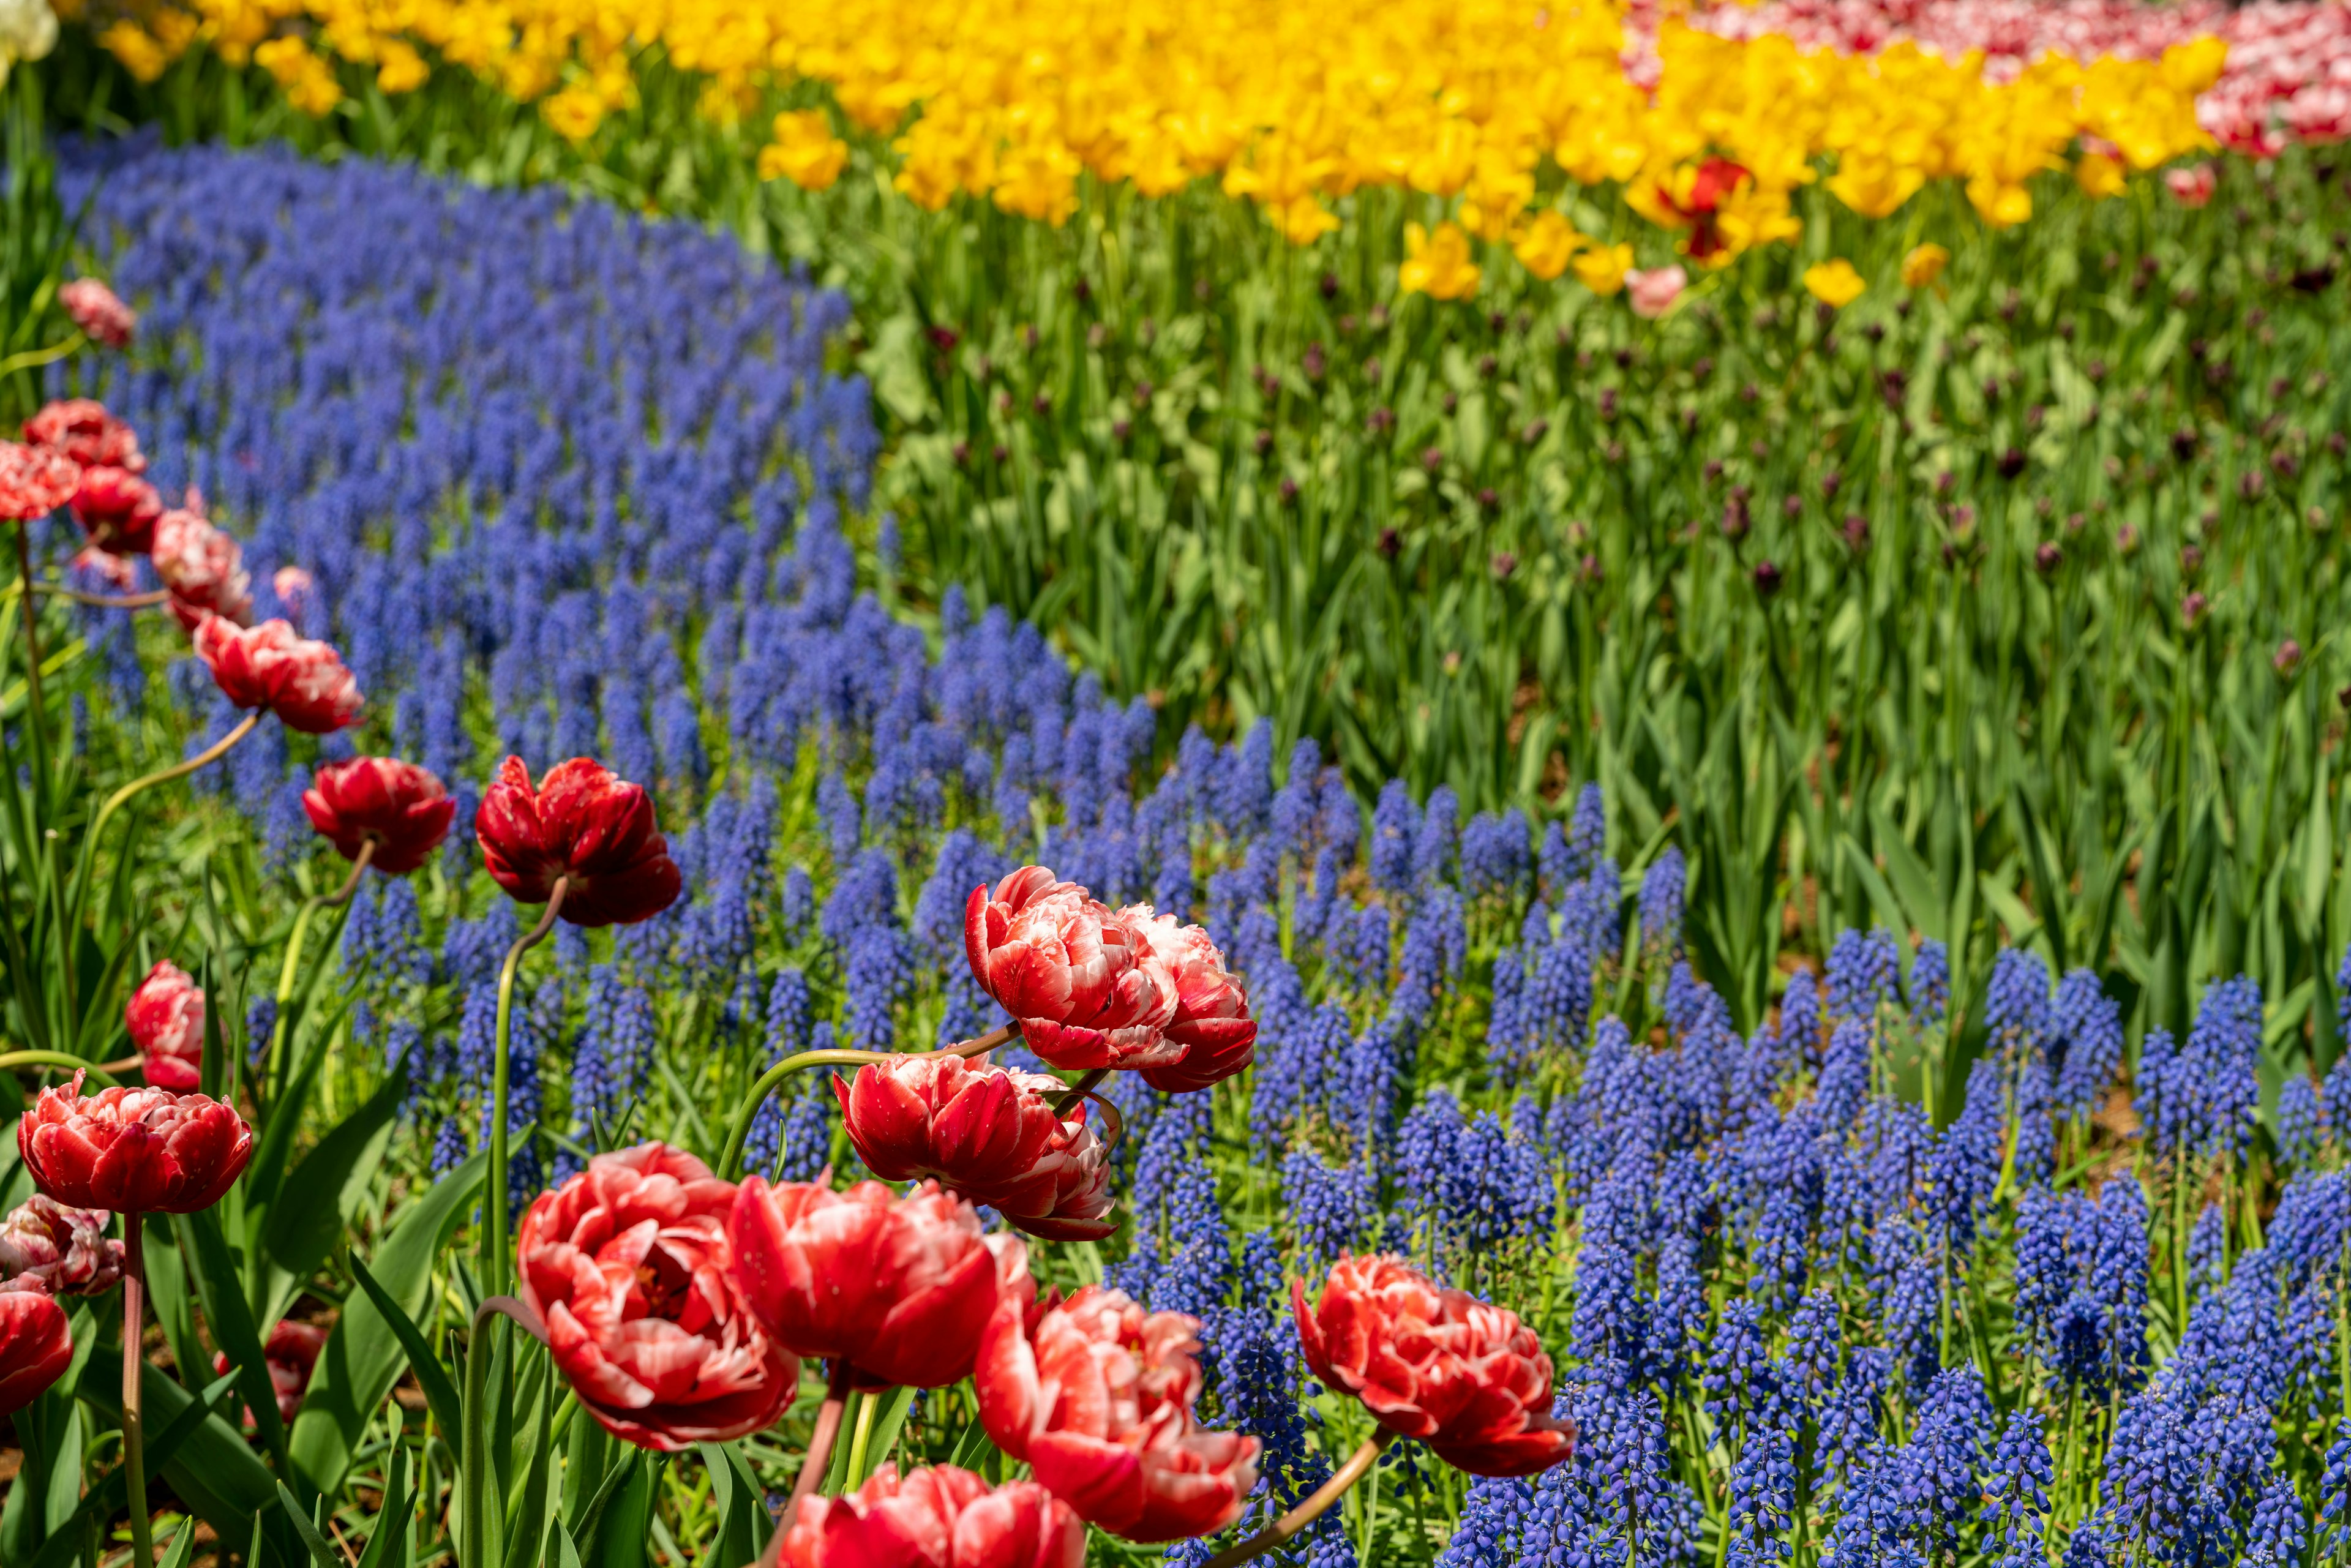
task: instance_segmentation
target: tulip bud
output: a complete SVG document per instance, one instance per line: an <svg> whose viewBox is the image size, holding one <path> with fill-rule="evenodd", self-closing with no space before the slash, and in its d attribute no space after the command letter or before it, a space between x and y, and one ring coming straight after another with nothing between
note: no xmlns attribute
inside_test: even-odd
<svg viewBox="0 0 2351 1568"><path fill-rule="evenodd" d="M819 1495L804 1498L780 1542L780 1568L1081 1568L1085 1559L1085 1527L1071 1509L1033 1480L1019 1480L991 1489L982 1478L950 1465L917 1469L902 1479L893 1463L884 1462L857 1492L831 1499Z"/></svg>
<svg viewBox="0 0 2351 1568"><path fill-rule="evenodd" d="M244 1171L252 1151L252 1131L230 1106L201 1095L181 1095L149 1088L109 1088L89 1098L79 1094L84 1074L78 1071L69 1084L45 1089L18 1123L19 1152L40 1191L72 1207L126 1213L193 1213L215 1203Z"/></svg>
<svg viewBox="0 0 2351 1568"><path fill-rule="evenodd" d="M525 904L546 904L559 877L568 881L560 915L575 925L589 927L641 922L666 909L682 894L682 877L657 827L651 799L640 786L619 779L599 762L575 758L550 769L536 787L520 758L508 757L476 812L475 830L488 873L509 895Z"/></svg>
<svg viewBox="0 0 2351 1568"><path fill-rule="evenodd" d="M221 690L236 706L273 711L287 727L309 734L326 734L347 727L357 720L363 701L355 680L330 644L299 637L287 622L275 618L247 630L219 615L207 613L199 622L193 640L195 653L210 668Z"/></svg>
<svg viewBox="0 0 2351 1568"><path fill-rule="evenodd" d="M51 401L24 423L26 442L59 454L80 466L112 466L135 475L144 473L147 464L135 432L129 423L111 415L103 404L90 398Z"/></svg>
<svg viewBox="0 0 2351 1568"><path fill-rule="evenodd" d="M966 955L975 979L1017 1019L1029 1047L1050 1064L1067 1069L1163 1067L1180 1061L1186 1048L1162 1033L1178 1007L1175 981L1146 942L1079 885L1059 881L1047 867L1027 866L1006 876L993 891L977 887L966 904Z"/></svg>
<svg viewBox="0 0 2351 1568"><path fill-rule="evenodd" d="M20 1288L0 1289L0 1416L9 1416L26 1406L58 1380L72 1361L73 1350L66 1313L48 1295L37 1290Z"/></svg>
<svg viewBox="0 0 2351 1568"><path fill-rule="evenodd" d="M80 484L80 467L69 457L46 448L0 442L0 519L30 520L47 517L73 498Z"/></svg>
<svg viewBox="0 0 2351 1568"><path fill-rule="evenodd" d="M139 318L105 283L88 277L73 279L59 286L56 298L79 329L92 340L118 350L128 348Z"/></svg>
<svg viewBox="0 0 2351 1568"><path fill-rule="evenodd" d="M70 1207L37 1192L0 1222L0 1281L16 1281L0 1289L17 1288L28 1277L52 1295L96 1296L112 1289L123 1274L126 1260L124 1242L105 1236L111 1216L106 1211Z"/></svg>
<svg viewBox="0 0 2351 1568"><path fill-rule="evenodd" d="M199 1088L205 1019L205 995L188 974L166 959L157 963L132 994L125 1009L126 1030L141 1058L142 1073L149 1087L181 1094Z"/></svg>
<svg viewBox="0 0 2351 1568"><path fill-rule="evenodd" d="M456 808L436 776L422 767L395 758L360 757L320 768L302 802L313 827L348 860L356 860L366 843L376 845L371 865L385 875L401 875L419 868L445 838Z"/></svg>

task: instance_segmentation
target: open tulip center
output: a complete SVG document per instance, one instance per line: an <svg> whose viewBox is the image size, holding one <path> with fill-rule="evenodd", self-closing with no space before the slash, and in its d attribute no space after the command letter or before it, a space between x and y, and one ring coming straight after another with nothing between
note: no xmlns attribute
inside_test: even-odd
<svg viewBox="0 0 2351 1568"><path fill-rule="evenodd" d="M664 1248L655 1244L635 1271L638 1291L647 1316L674 1321L680 1320L694 1285L694 1273Z"/></svg>

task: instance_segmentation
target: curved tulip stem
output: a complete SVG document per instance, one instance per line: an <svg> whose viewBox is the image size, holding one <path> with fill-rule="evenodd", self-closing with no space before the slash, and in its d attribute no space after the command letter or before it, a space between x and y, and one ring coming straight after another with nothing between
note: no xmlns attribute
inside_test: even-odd
<svg viewBox="0 0 2351 1568"><path fill-rule="evenodd" d="M37 750L42 745L38 727L45 712L40 678L41 661L33 594L35 583L31 567L29 532L33 520L19 518L15 530L19 576L19 608L23 622L28 658L26 673L28 709L34 722L31 737Z"/></svg>
<svg viewBox="0 0 2351 1568"><path fill-rule="evenodd" d="M85 1072L103 1087L115 1087L117 1082L107 1068L66 1052L44 1050L27 1050L0 1053L0 1071L29 1066L50 1066Z"/></svg>
<svg viewBox="0 0 2351 1568"><path fill-rule="evenodd" d="M1111 1068L1098 1068L1086 1071L1055 1103L1053 1109L1057 1116L1065 1116L1089 1098L1099 1098L1092 1093L1109 1076Z"/></svg>
<svg viewBox="0 0 2351 1568"><path fill-rule="evenodd" d="M84 858L86 865L100 831L115 811L147 789L183 777L216 761L253 731L266 710L255 709L226 735L201 753L180 763L141 777L123 785L101 805L87 834Z"/></svg>
<svg viewBox="0 0 2351 1568"><path fill-rule="evenodd" d="M879 1393L866 1392L862 1394L842 1482L843 1492L854 1491L863 1481L872 1436L882 1398Z"/></svg>
<svg viewBox="0 0 2351 1568"><path fill-rule="evenodd" d="M826 1396L818 1412L810 1444L782 1517L761 1563L772 1564L779 1555L781 1540L789 1528L802 1500L816 1493L829 1469L831 1456L841 1427L851 1379L851 1364L847 1357L835 1357L831 1362Z"/></svg>
<svg viewBox="0 0 2351 1568"><path fill-rule="evenodd" d="M543 1321L528 1304L510 1296L496 1295L483 1301L473 1316L465 1357L460 1460L463 1533L461 1542L463 1568L493 1568L493 1534L487 1522L487 1377L491 1354L486 1339L490 1317L503 1314L544 1343L547 1332Z"/></svg>
<svg viewBox="0 0 2351 1568"><path fill-rule="evenodd" d="M35 592L58 597L89 607L131 611L162 605L172 596L168 589L125 595L112 596L89 593L60 584L42 582L32 585Z"/></svg>
<svg viewBox="0 0 2351 1568"><path fill-rule="evenodd" d="M89 340L85 334L78 329L73 335L58 343L46 348L24 350L0 361L0 378L14 374L22 370L42 367L66 358L86 345Z"/></svg>
<svg viewBox="0 0 2351 1568"><path fill-rule="evenodd" d="M141 1400L144 1273L141 1226L142 1215L134 1209L123 1215L125 1259L122 1279L123 1322L121 1412L125 1484L132 1540L132 1562L141 1568L153 1563L153 1542L145 1481Z"/></svg>
<svg viewBox="0 0 2351 1568"><path fill-rule="evenodd" d="M1203 1568L1234 1568L1278 1548L1299 1533L1328 1510L1369 1472L1395 1434L1384 1428L1359 1447L1327 1482L1261 1532L1208 1560Z"/></svg>
<svg viewBox="0 0 2351 1568"><path fill-rule="evenodd" d="M778 1061L754 1082L744 1104L737 1112L722 1151L716 1173L724 1179L739 1179L743 1151L752 1122L768 1095L791 1073L813 1066L851 1065L886 1062L903 1056L977 1056L1001 1046L1017 1035L1016 1026L1007 1024L967 1040L931 1052L893 1053L841 1049L799 1052Z"/></svg>
<svg viewBox="0 0 2351 1568"><path fill-rule="evenodd" d="M308 928L320 907L339 907L350 900L376 850L376 840L366 839L346 881L334 894L312 894L299 906L287 943L276 995L276 1015L266 1067L275 1087L275 1074L285 1070L284 1045L289 1027L288 1005L292 998Z"/></svg>
<svg viewBox="0 0 2351 1568"><path fill-rule="evenodd" d="M493 1082L493 1113L489 1131L488 1219L481 1247L481 1275L493 1295L505 1291L510 1282L511 1240L508 1232L507 1192L510 1030L513 991L523 955L546 938L560 913L569 877L559 875L552 885L545 911L534 927L509 947L502 966L498 983Z"/></svg>

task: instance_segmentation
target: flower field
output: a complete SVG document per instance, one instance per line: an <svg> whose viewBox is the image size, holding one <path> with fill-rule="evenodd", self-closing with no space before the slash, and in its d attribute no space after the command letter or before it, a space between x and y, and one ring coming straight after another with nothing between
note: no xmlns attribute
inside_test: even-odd
<svg viewBox="0 0 2351 1568"><path fill-rule="evenodd" d="M23 1092L0 1205L0 1567L1075 1568L1078 1563L1544 1568L2329 1568L2351 1553L2351 652L2347 650L2351 6L2290 0L1771 0L1749 7L1214 5L643 7L274 0L1 0L0 502L16 566L0 602L0 1061Z"/></svg>

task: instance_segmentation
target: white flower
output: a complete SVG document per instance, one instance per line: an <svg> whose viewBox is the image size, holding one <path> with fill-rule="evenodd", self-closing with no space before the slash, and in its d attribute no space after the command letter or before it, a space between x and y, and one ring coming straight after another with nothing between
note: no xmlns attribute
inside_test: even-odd
<svg viewBox="0 0 2351 1568"><path fill-rule="evenodd" d="M28 62L43 59L54 49L58 35L57 19L46 0L0 0L0 83L4 83L9 69L18 59Z"/></svg>

